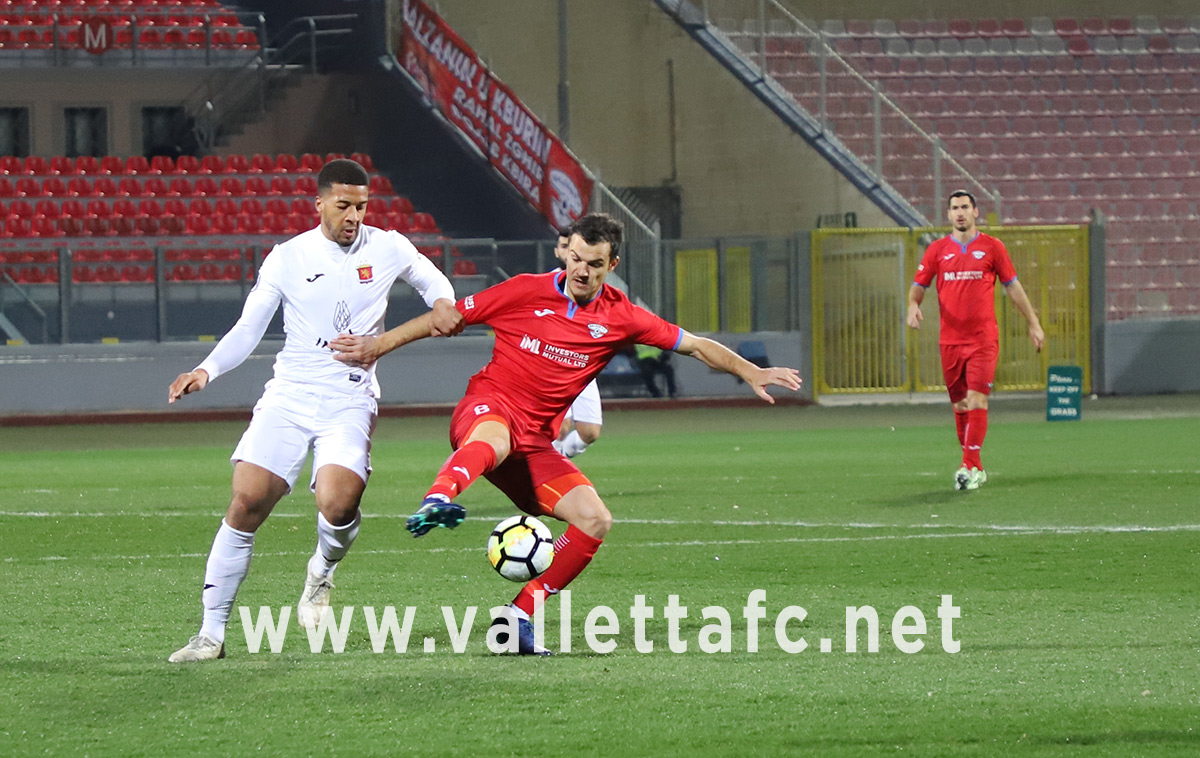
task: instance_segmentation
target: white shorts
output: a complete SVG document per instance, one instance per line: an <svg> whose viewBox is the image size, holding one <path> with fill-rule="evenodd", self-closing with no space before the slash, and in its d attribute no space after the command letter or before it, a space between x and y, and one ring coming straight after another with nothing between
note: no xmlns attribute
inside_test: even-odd
<svg viewBox="0 0 1200 758"><path fill-rule="evenodd" d="M320 391L310 386L272 380L254 408L252 420L231 457L232 463L241 460L264 468L285 480L291 491L311 448L314 452L310 489L314 489L317 472L325 465L335 464L356 472L366 483L370 473L370 444L378 413L376 400L372 397Z"/></svg>
<svg viewBox="0 0 1200 758"><path fill-rule="evenodd" d="M601 400L597 381L593 379L580 393L568 410L566 418L574 422L592 423L598 425L602 425L602 413Z"/></svg>

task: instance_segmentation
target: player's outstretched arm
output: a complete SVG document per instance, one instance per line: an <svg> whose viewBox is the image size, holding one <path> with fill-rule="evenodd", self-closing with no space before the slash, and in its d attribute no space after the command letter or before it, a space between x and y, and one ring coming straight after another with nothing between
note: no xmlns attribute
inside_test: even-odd
<svg viewBox="0 0 1200 758"><path fill-rule="evenodd" d="M925 294L925 288L915 284L910 289L908 299L908 304L906 322L909 327L916 329L920 329L923 316L920 307Z"/></svg>
<svg viewBox="0 0 1200 758"><path fill-rule="evenodd" d="M377 336L364 336L348 334L342 334L330 342L330 348L335 351L334 358L348 365L366 367L388 353L404 345L417 340L433 336L433 325L434 311L429 311Z"/></svg>
<svg viewBox="0 0 1200 758"><path fill-rule="evenodd" d="M1029 336L1036 349L1040 352L1045 343L1045 334L1035 310L1020 282L1015 279L1004 288L1012 300L1014 305L1025 318L1029 325Z"/></svg>
<svg viewBox="0 0 1200 758"><path fill-rule="evenodd" d="M457 335L462 332L466 324L462 315L457 309L453 301L446 298L439 298L434 303L430 313L431 321L431 336L436 337Z"/></svg>
<svg viewBox="0 0 1200 758"><path fill-rule="evenodd" d="M801 381L798 370L780 367L761 368L743 358L719 343L709 339L695 336L685 331L676 352L694 357L712 368L737 376L746 382L759 397L769 403L774 403L774 399L765 391L767 386L778 386L795 391L800 389Z"/></svg>
<svg viewBox="0 0 1200 758"><path fill-rule="evenodd" d="M209 374L203 369L198 369L193 371L181 374L169 385L168 398L168 403L171 404L184 395L203 390L209 381Z"/></svg>

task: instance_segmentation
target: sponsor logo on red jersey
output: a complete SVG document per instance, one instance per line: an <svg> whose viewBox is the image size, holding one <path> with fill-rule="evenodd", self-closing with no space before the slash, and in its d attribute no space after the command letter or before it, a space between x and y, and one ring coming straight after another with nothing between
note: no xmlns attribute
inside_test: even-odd
<svg viewBox="0 0 1200 758"><path fill-rule="evenodd" d="M598 339L608 333L608 328L602 325L593 323L588 325L589 332L593 339Z"/></svg>

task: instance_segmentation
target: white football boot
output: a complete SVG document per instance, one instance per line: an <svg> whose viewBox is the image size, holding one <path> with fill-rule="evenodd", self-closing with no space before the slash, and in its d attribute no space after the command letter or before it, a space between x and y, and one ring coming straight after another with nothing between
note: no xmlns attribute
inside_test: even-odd
<svg viewBox="0 0 1200 758"><path fill-rule="evenodd" d="M206 636L197 634L190 639L187 645L171 654L168 661L174 663L189 662L221 659L225 657L224 645Z"/></svg>
<svg viewBox="0 0 1200 758"><path fill-rule="evenodd" d="M331 590L335 587L329 578L321 578L307 571L306 582L301 596L297 604L297 621L304 628L316 628L325 609L330 607Z"/></svg>

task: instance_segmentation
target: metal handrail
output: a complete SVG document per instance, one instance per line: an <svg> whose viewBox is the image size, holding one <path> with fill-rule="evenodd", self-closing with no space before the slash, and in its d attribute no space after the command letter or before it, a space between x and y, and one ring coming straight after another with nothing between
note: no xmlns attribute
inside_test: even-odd
<svg viewBox="0 0 1200 758"><path fill-rule="evenodd" d="M817 62L820 75L817 119L822 132L837 137L829 128L829 122L825 107L829 97L827 90L827 70L829 60L838 63L852 79L862 86L873 100L874 140L874 174L883 178L882 159L882 112L884 108L901 120L915 136L930 145L933 159L931 174L935 184L933 208L937 209L944 200L940 181L943 162L952 167L984 197L992 203L998 216L1002 216L1002 198L997 190L986 186L946 152L939 136L928 132L917 123L873 81L864 76L829 43L823 31L816 31L776 0L757 0L757 13L756 56L751 56L749 62L756 67L762 77L775 80L767 65L767 38L783 34L768 35L767 10L768 6L792 26L792 34L813 40L817 47ZM713 20L711 15L713 2L703 2L704 22L726 38L748 37L752 34L721 29Z"/></svg>

